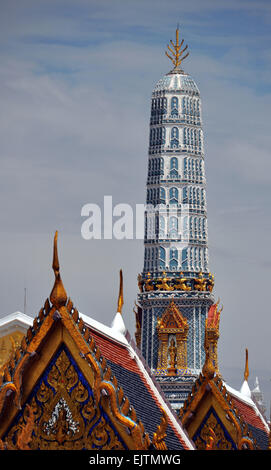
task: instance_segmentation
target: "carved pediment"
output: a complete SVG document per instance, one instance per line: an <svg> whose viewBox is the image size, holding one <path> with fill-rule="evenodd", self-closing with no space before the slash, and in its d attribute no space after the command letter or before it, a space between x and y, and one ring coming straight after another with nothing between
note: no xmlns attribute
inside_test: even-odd
<svg viewBox="0 0 271 470"><path fill-rule="evenodd" d="M26 425L29 405L34 412L35 423L29 445L30 449L53 450L60 449L79 450L83 449L92 450L108 449L122 450L127 448L115 429L101 405L95 406L93 390L79 369L67 348L63 345L58 351L40 378L20 413L16 417L4 439L10 449L16 445L18 435L21 429Z"/></svg>
<svg viewBox="0 0 271 470"><path fill-rule="evenodd" d="M144 450L150 446L150 440L142 422L137 417L136 412L95 342L90 330L67 295L61 280L57 249L57 232L54 242L53 266L55 277L55 283L49 299L47 300L19 345L3 368L3 373L0 377L0 447L22 449L26 446L35 449L119 449ZM22 442L23 436L27 436L27 442ZM34 422L31 421L34 413Z"/></svg>
<svg viewBox="0 0 271 470"><path fill-rule="evenodd" d="M174 301L172 300L160 319L158 319L157 327L159 332L175 332L184 331L188 330L188 326L187 319L183 317L180 311Z"/></svg>

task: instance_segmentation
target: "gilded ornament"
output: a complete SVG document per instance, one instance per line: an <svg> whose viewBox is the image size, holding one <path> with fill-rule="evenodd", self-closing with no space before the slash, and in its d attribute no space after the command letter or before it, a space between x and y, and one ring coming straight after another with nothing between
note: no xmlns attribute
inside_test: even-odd
<svg viewBox="0 0 271 470"><path fill-rule="evenodd" d="M139 273L137 278L138 282L138 287L140 292L143 292L143 284L142 275L140 274Z"/></svg>
<svg viewBox="0 0 271 470"><path fill-rule="evenodd" d="M198 436L194 441L196 446L198 450L233 450L232 442L228 440L221 425L217 420L212 412L204 424ZM211 433L212 441L210 444L210 430L212 430ZM211 444L211 449L208 449L208 446Z"/></svg>
<svg viewBox="0 0 271 470"><path fill-rule="evenodd" d="M174 69L177 69L183 60L188 57L189 53L188 51L184 56L184 54L188 47L187 45L182 49L181 49L183 45L184 41L184 39L182 39L180 43L179 40L179 28L177 28L176 31L176 40L175 44L171 39L170 42L171 46L167 46L169 53L166 51L165 53L167 56L172 62L174 66Z"/></svg>
<svg viewBox="0 0 271 470"><path fill-rule="evenodd" d="M85 449L124 449L123 444L103 414L101 407L94 405L94 401L88 390L84 385L65 351L63 349L47 374L48 386L43 379L31 401L32 416L35 420L35 424L29 444L30 448L47 450L60 449L74 450ZM10 429L6 440L9 446L13 446L17 441L20 430L27 424L27 405L17 424Z"/></svg>
<svg viewBox="0 0 271 470"><path fill-rule="evenodd" d="M169 366L168 371L170 375L176 375L176 366L177 350L174 339L172 338L170 342L170 346L168 347L169 361Z"/></svg>
<svg viewBox="0 0 271 470"><path fill-rule="evenodd" d="M244 379L246 382L249 376L248 358L248 349L246 349L246 355L245 366Z"/></svg>
<svg viewBox="0 0 271 470"><path fill-rule="evenodd" d="M70 391L70 389L72 389L77 382L78 380L78 376L75 370L73 365L70 365L67 370L66 372L67 386L68 391Z"/></svg>
<svg viewBox="0 0 271 470"><path fill-rule="evenodd" d="M181 313L173 300L172 300L161 317L157 319L157 326L159 342L158 357L158 370L164 369L168 369L168 359L169 349L168 345L170 341L170 335L174 335L176 341L175 345L176 349L176 358L174 367L171 367L171 374L175 373L176 369L185 369L187 366L187 343L188 325L187 320ZM173 348L172 350L172 361L173 359ZM174 347L173 343L171 347Z"/></svg>
<svg viewBox="0 0 271 470"><path fill-rule="evenodd" d="M208 349L208 354L210 355L210 359L214 365L215 370L216 374L219 374L218 361L217 345L219 337L219 329L220 315L224 307L221 307L219 311L218 306L220 299L210 307L205 323L205 349Z"/></svg>
<svg viewBox="0 0 271 470"><path fill-rule="evenodd" d="M177 290L190 291L191 289L191 287L187 285L187 278L183 277L184 276L182 272L180 274L181 277L176 279L175 281L174 288Z"/></svg>
<svg viewBox="0 0 271 470"><path fill-rule="evenodd" d="M30 444L32 440L32 435L35 425L35 414L30 405L26 405L25 410L27 413L24 423L16 427L16 440L15 444L8 439L4 441L0 440L0 450L31 450Z"/></svg>
<svg viewBox="0 0 271 470"><path fill-rule="evenodd" d="M53 392L51 388L45 385L44 380L41 384L41 385L37 392L37 398L41 403L45 403L52 399L53 395ZM52 384L53 382L57 387L57 381L54 383L53 381ZM48 379L48 383L50 383L49 381ZM54 387L53 384L52 386Z"/></svg>
<svg viewBox="0 0 271 470"><path fill-rule="evenodd" d="M161 422L157 427L157 429L153 436L152 444L156 450L167 450L167 446L165 442L165 439L167 435L166 431L168 424L168 418L166 413L164 409L162 407L161 411L162 413Z"/></svg>
<svg viewBox="0 0 271 470"><path fill-rule="evenodd" d="M146 291L153 291L154 289L154 287L151 279L150 278L150 273L147 273L147 280L145 282L145 286L144 284L145 290Z"/></svg>
<svg viewBox="0 0 271 470"><path fill-rule="evenodd" d="M213 429L209 426L209 435L207 439L206 450L213 450L215 443L216 435Z"/></svg>
<svg viewBox="0 0 271 470"><path fill-rule="evenodd" d="M120 270L120 279L119 292L118 301L117 312L122 313L123 303L124 305L123 294L123 277L122 270Z"/></svg>
<svg viewBox="0 0 271 470"><path fill-rule="evenodd" d="M158 280L156 285L159 287L159 290L169 291L173 291L174 289L174 287L170 286L168 282L170 280L166 275L165 270L163 273L163 278L162 278Z"/></svg>
<svg viewBox="0 0 271 470"><path fill-rule="evenodd" d="M55 276L55 282L52 291L50 295L50 300L53 306L57 309L61 308L60 307L65 305L67 301L67 295L63 284L61 278L60 273L60 269L58 257L58 250L57 245L58 233L56 230L54 239L53 258L53 262L52 266Z"/></svg>
<svg viewBox="0 0 271 470"><path fill-rule="evenodd" d="M79 381L77 385L74 389L71 394L72 399L80 403L84 402L88 399L89 393L88 395L88 390L84 387L81 381Z"/></svg>
<svg viewBox="0 0 271 470"><path fill-rule="evenodd" d="M213 276L210 272L209 277L209 278L207 282L207 289L210 293L211 292L213 291L214 283L214 274Z"/></svg>
<svg viewBox="0 0 271 470"><path fill-rule="evenodd" d="M207 280L203 278L203 275L201 271L198 278L195 278L194 285L194 289L197 290L201 291L205 291L206 289Z"/></svg>

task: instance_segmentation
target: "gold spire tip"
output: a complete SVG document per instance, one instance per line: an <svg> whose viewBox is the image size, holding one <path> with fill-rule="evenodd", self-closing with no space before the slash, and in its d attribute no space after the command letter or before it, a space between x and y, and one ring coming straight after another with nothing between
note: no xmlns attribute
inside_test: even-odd
<svg viewBox="0 0 271 470"><path fill-rule="evenodd" d="M56 275L57 270L59 273L60 266L59 268L58 251L57 243L58 239L58 231L55 232L54 241L53 256L53 260L52 267Z"/></svg>
<svg viewBox="0 0 271 470"><path fill-rule="evenodd" d="M246 382L249 376L248 358L248 350L246 347L246 354L245 367L244 378Z"/></svg>
<svg viewBox="0 0 271 470"><path fill-rule="evenodd" d="M176 69L180 66L182 61L186 58L188 57L189 53L188 51L185 55L183 55L188 48L188 44L182 49L181 49L183 45L184 41L184 39L182 39L180 43L179 40L179 26L178 24L176 31L176 40L175 45L171 39L170 41L170 45L167 46L168 50L169 51L165 51L166 56L171 60L174 65L174 69Z"/></svg>
<svg viewBox="0 0 271 470"><path fill-rule="evenodd" d="M123 277L122 268L120 271L120 281L119 290L118 303L118 307L117 311L120 313L122 313L122 308L124 303L123 296Z"/></svg>
<svg viewBox="0 0 271 470"><path fill-rule="evenodd" d="M52 266L55 276L55 282L52 291L50 295L51 304L57 308L58 308L65 305L67 301L67 295L63 284L61 278L60 273L60 269L58 255L58 248L57 244L58 238L58 231L56 231L55 234L54 238L53 253L53 261Z"/></svg>

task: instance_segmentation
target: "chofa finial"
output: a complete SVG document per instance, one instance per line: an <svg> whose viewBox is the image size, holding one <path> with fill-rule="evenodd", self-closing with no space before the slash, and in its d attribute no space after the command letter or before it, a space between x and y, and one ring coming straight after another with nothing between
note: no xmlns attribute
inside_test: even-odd
<svg viewBox="0 0 271 470"><path fill-rule="evenodd" d="M125 336L126 328L123 319L122 312L122 308L124 303L123 298L123 279L122 270L120 270L120 279L119 294L118 299L117 312L112 322L111 327L115 332L120 333Z"/></svg>
<svg viewBox="0 0 271 470"><path fill-rule="evenodd" d="M123 296L123 279L122 268L120 271L120 282L119 289L118 304L117 311L120 313L122 313L122 308L124 303Z"/></svg>
<svg viewBox="0 0 271 470"><path fill-rule="evenodd" d="M53 268L55 275L58 270L59 273L60 266L59 268L58 250L57 244L58 238L58 231L56 231L55 234L54 238L53 253L53 259L52 268Z"/></svg>
<svg viewBox="0 0 271 470"><path fill-rule="evenodd" d="M50 296L50 300L53 306L55 306L57 309L66 304L67 300L67 295L63 284L61 278L60 273L60 269L58 255L58 249L57 245L58 235L58 231L56 231L55 234L54 238L53 255L53 261L52 266L55 276L55 282Z"/></svg>
<svg viewBox="0 0 271 470"><path fill-rule="evenodd" d="M248 359L248 349L246 349L246 355L245 366L244 377L244 381L241 387L240 392L245 396L249 398L251 398L251 392L247 380L249 376Z"/></svg>
<svg viewBox="0 0 271 470"><path fill-rule="evenodd" d="M187 44L182 50L181 48L184 42L183 38L179 44L179 26L178 24L176 31L176 43L174 44L172 40L170 40L171 48L169 45L167 46L169 53L166 51L165 53L169 59L173 62L174 66L174 69L177 69L183 60L188 57L189 53L188 51L185 55L183 55L185 51L186 51L188 47Z"/></svg>
<svg viewBox="0 0 271 470"><path fill-rule="evenodd" d="M244 378L246 382L249 376L248 358L248 349L246 349L246 358L245 365Z"/></svg>

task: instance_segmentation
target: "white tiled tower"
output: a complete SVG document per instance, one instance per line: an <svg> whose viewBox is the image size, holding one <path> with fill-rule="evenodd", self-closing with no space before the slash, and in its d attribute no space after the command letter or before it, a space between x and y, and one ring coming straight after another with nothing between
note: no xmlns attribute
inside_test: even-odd
<svg viewBox="0 0 271 470"><path fill-rule="evenodd" d="M141 350L148 364L156 374L174 407L178 408L186 397L204 362L204 339L205 319L209 308L213 301L212 291L214 283L213 276L209 273L206 195L206 183L204 163L204 147L202 125L202 112L200 92L195 82L180 66L185 57L186 46L182 49L183 41L179 43L179 31L176 30L176 43L171 42L169 49L174 68L159 80L152 93L148 166L144 251L144 267L139 279L140 292L138 296L138 302L141 313ZM188 325L187 344L187 368L178 371L174 377L169 377L166 370L158 370L159 338L157 327L163 313L172 299ZM177 341L172 334L170 340Z"/></svg>

